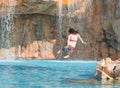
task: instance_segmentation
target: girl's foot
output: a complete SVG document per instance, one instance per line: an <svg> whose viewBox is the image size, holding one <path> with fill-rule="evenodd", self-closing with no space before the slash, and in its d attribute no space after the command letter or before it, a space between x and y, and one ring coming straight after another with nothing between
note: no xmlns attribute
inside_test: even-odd
<svg viewBox="0 0 120 88"><path fill-rule="evenodd" d="M63 57L65 58L69 58L71 56L67 55L65 56Z"/></svg>
<svg viewBox="0 0 120 88"><path fill-rule="evenodd" d="M61 50L60 50L56 53L59 54L60 54Z"/></svg>

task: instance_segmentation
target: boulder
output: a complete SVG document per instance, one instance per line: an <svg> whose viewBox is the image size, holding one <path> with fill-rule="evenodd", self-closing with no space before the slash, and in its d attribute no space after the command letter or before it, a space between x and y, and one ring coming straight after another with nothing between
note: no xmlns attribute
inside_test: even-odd
<svg viewBox="0 0 120 88"><path fill-rule="evenodd" d="M120 81L120 62L118 62L114 68L113 70L115 79L119 79Z"/></svg>

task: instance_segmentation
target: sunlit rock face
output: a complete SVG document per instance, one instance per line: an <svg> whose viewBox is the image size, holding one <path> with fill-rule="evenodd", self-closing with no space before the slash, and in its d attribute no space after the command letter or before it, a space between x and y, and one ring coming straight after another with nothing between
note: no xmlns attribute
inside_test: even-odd
<svg viewBox="0 0 120 88"><path fill-rule="evenodd" d="M14 21L14 26L10 33L9 32L10 37L11 47L9 48L11 52L15 53L15 57L34 58L59 58L63 56L61 55L57 55L56 52L64 45L66 45L66 42L68 33L68 29L71 27L76 29L79 33L83 39L83 40L87 42L87 45L82 45L80 41L79 40L76 49L71 56L71 58L89 58L94 59L108 56L114 59L118 59L120 56L120 29L119 31L120 25L119 27L120 20L119 22L120 16L120 1L118 0L65 0L14 0L13 4L10 5L6 0L2 0L1 2L0 0L0 5L1 7L5 7L5 9L0 9L0 19L1 25L3 20L2 19L7 13L10 6L14 7L14 11L13 15ZM5 54L6 48L1 45L5 44L1 42L0 47L1 48L0 53L0 57L4 57L8 54ZM1 26L0 28L0 32L1 34L3 29ZM0 35L0 39L4 39L6 38L2 38ZM6 40L1 40L4 41Z"/></svg>
<svg viewBox="0 0 120 88"><path fill-rule="evenodd" d="M0 2L0 6L15 6L25 1L26 0L1 0Z"/></svg>
<svg viewBox="0 0 120 88"><path fill-rule="evenodd" d="M57 1L57 5L60 5L61 3L61 1L62 1L62 5L75 4L77 3L75 2L84 2L86 0L56 0Z"/></svg>

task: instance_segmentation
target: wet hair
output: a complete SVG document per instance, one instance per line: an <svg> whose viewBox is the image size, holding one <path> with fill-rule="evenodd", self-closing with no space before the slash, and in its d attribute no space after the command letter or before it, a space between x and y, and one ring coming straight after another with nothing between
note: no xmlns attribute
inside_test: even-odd
<svg viewBox="0 0 120 88"><path fill-rule="evenodd" d="M75 31L73 28L72 28L70 28L68 32L71 34L76 32Z"/></svg>
<svg viewBox="0 0 120 88"><path fill-rule="evenodd" d="M79 33L78 32L78 30L75 30L75 34Z"/></svg>

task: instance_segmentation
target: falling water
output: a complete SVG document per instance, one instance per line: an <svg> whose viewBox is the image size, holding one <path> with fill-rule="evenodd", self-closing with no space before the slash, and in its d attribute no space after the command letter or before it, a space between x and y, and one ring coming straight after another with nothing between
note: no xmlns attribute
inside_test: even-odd
<svg viewBox="0 0 120 88"><path fill-rule="evenodd" d="M59 4L58 9L58 14L59 18L58 21L58 25L60 32L61 35L62 31L63 26L62 28L63 24L63 17L68 17L68 21L69 21L73 20L70 18L75 18L77 12L77 14L78 18L76 18L80 20L82 16L81 12L82 14L83 12L90 21L91 16L90 18L92 8L91 5L93 0L84 0L82 3L81 0L65 0L65 1L66 5L63 5L64 1L64 0L58 0ZM86 8L88 12L85 12ZM67 10L64 9L67 8ZM71 24L68 25L71 26ZM80 24L83 22L79 23Z"/></svg>
<svg viewBox="0 0 120 88"><path fill-rule="evenodd" d="M14 55L10 49L12 46L11 38L12 32L12 30L14 26L13 18L14 14L13 16L15 10L14 7L13 2L14 4L14 0L9 0L8 3L8 5L6 6L2 6L2 11L6 11L2 13L1 20L1 29L0 27L1 31L1 48L3 53L4 51L4 57L8 58L12 56L13 58ZM2 2L5 3L7 2Z"/></svg>
<svg viewBox="0 0 120 88"><path fill-rule="evenodd" d="M58 13L59 19L58 20L59 24L58 22L59 33L61 36L62 32L61 29L62 31L62 2L64 1L60 0L59 0L59 4Z"/></svg>
<svg viewBox="0 0 120 88"><path fill-rule="evenodd" d="M62 14L63 16L62 12L63 14L62 9L63 8L62 5L63 0L58 0L59 4L58 9L58 15L59 19L58 17L58 23L59 35L58 34L60 43L60 48L61 50L63 46L62 45L62 29L63 31L62 26ZM59 56L62 56L62 52L61 55Z"/></svg>
<svg viewBox="0 0 120 88"><path fill-rule="evenodd" d="M71 2L73 2L73 0L68 0L68 4L67 3L68 11L68 16L70 17L74 11L75 9L74 3L69 4Z"/></svg>

